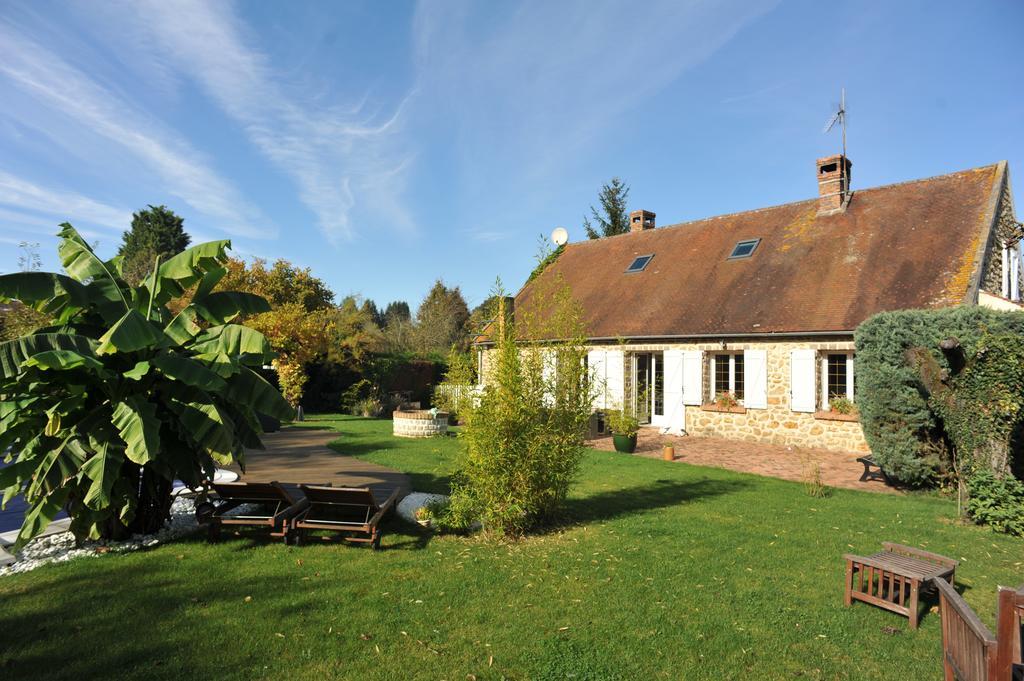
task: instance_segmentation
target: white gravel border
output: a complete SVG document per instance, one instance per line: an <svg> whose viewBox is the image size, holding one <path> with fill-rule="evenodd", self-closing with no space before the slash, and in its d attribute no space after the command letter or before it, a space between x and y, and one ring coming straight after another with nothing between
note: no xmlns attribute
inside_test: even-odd
<svg viewBox="0 0 1024 681"><path fill-rule="evenodd" d="M147 535L135 535L125 541L84 541L81 546L76 546L74 536L66 531L36 538L15 554L16 562L6 567L0 567L0 577L12 574L27 572L47 564L65 562L76 558L95 557L110 552L127 552L150 547L180 538L196 531L199 527L194 514L194 502L191 498L177 497L172 504L170 520L167 525L155 534Z"/></svg>

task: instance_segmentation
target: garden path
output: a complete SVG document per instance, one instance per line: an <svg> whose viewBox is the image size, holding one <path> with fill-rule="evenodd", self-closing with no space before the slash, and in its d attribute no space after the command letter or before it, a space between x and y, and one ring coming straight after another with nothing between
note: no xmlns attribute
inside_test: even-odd
<svg viewBox="0 0 1024 681"><path fill-rule="evenodd" d="M400 498L411 492L411 482L407 475L362 459L340 454L328 447L328 443L344 437L336 431L302 427L292 427L262 436L266 450L247 449L245 474L235 463L230 468L241 474L241 480L248 482L278 482L286 484L330 484L335 487L370 487L378 503L382 503L396 488L400 490Z"/></svg>

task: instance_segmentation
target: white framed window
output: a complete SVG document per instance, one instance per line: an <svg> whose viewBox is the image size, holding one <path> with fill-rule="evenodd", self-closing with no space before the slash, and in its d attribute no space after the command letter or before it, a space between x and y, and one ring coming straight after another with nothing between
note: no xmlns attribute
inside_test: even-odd
<svg viewBox="0 0 1024 681"><path fill-rule="evenodd" d="M738 402L742 404L745 396L744 353L715 353L710 356L710 387L709 400L713 402L719 394L725 392L732 393Z"/></svg>
<svg viewBox="0 0 1024 681"><path fill-rule="evenodd" d="M821 401L822 409L826 411L830 409L830 401L841 396L853 403L854 399L854 352L822 352L821 359Z"/></svg>
<svg viewBox="0 0 1024 681"><path fill-rule="evenodd" d="M1012 301L1019 301L1021 296L1020 286L1021 266L1021 248L1020 243L1006 244L1001 252L1002 280L1000 295Z"/></svg>

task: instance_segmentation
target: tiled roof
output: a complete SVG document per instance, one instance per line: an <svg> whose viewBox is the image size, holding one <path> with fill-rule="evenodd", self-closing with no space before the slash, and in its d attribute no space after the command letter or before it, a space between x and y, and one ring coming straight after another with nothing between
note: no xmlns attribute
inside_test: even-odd
<svg viewBox="0 0 1024 681"><path fill-rule="evenodd" d="M692 337L699 336L851 331L871 314L886 310L941 307L968 302L979 279L983 256L1007 166L1002 163L942 176L853 192L845 212L819 216L817 199L695 221L596 240L570 243L558 259L516 296L515 310L528 309L537 286L561 275L583 307L587 332L591 338ZM761 239L752 258L727 259L738 241ZM643 272L624 272L636 256L655 255Z"/></svg>

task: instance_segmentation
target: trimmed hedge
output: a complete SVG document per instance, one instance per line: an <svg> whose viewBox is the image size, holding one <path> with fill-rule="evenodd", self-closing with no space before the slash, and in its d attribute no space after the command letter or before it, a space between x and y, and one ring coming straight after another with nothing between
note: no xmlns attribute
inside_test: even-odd
<svg viewBox="0 0 1024 681"><path fill-rule="evenodd" d="M1024 334L1024 312L999 312L975 306L934 310L911 310L880 313L863 322L855 332L856 349L855 366L857 402L864 433L875 459L887 475L905 484L922 485L932 480L945 464L943 453L947 446L941 422L928 406L926 392L915 369L906 364L905 352L916 346L929 349L943 368L949 369L946 360L937 347L940 341L949 337L957 337L969 356L986 331L991 334L1007 333Z"/></svg>

